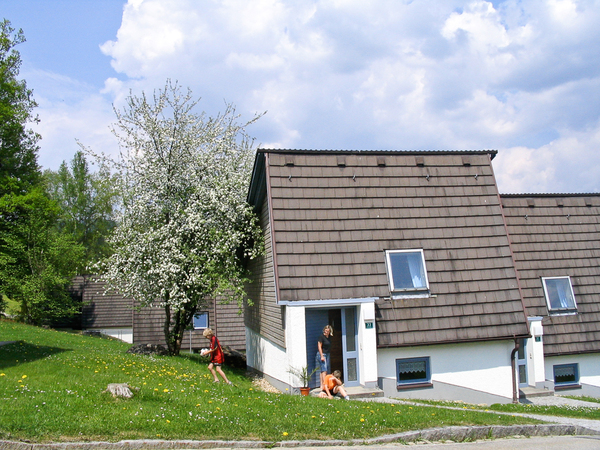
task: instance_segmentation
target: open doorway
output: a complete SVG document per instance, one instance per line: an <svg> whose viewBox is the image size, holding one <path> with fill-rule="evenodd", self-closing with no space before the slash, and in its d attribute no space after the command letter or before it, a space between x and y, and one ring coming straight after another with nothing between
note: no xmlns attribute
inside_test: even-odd
<svg viewBox="0 0 600 450"><path fill-rule="evenodd" d="M339 308L307 309L305 317L306 322L307 365L310 372L316 367L315 357L317 352L317 342L326 324L333 326L333 333L330 352L331 362L331 371L338 370L342 373L342 378L347 386L358 385L358 367L356 306ZM319 386L319 373L314 373L310 386L312 388Z"/></svg>

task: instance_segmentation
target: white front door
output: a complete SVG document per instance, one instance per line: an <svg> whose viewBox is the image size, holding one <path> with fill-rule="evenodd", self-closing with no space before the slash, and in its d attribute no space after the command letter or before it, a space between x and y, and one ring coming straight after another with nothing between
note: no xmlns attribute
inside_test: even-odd
<svg viewBox="0 0 600 450"><path fill-rule="evenodd" d="M358 339L357 318L356 307L347 307L342 309L342 344L345 386L356 386L360 384L358 362Z"/></svg>

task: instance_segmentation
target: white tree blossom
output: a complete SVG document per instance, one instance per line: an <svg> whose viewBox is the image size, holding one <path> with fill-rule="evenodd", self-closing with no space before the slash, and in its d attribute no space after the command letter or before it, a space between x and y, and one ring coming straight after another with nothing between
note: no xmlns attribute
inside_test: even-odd
<svg viewBox="0 0 600 450"><path fill-rule="evenodd" d="M224 112L212 118L194 111L199 101L193 99L190 91L183 93L179 86L168 81L164 89L156 91L150 101L144 93L138 97L131 95L122 111L115 110L117 120L112 130L119 142L121 153L118 161L112 161L122 180L124 205L118 216L118 225L110 240L114 253L101 263L102 276L110 287L139 301L142 306L162 306L166 312L165 337L171 354L178 354L183 333L195 313L208 299L225 294L242 305L244 280L243 259L254 257L262 251L262 241L257 219L246 201L248 183L254 157L253 140L246 134L246 127L258 119L258 115L247 123L239 124L234 106L227 104Z"/></svg>

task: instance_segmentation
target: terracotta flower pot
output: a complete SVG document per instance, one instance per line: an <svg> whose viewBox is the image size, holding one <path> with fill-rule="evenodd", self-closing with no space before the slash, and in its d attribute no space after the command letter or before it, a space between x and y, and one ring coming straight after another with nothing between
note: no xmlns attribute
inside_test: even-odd
<svg viewBox="0 0 600 450"><path fill-rule="evenodd" d="M310 388L308 387L301 387L300 389L301 395L306 396L308 396L310 392Z"/></svg>

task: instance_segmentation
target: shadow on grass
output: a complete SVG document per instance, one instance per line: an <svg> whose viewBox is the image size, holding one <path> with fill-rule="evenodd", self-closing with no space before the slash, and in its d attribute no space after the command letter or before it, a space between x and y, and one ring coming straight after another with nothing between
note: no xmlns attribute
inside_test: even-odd
<svg viewBox="0 0 600 450"><path fill-rule="evenodd" d="M38 360L56 354L72 350L53 347L36 345L28 343L24 341L17 341L15 342L0 346L0 369L3 369Z"/></svg>

